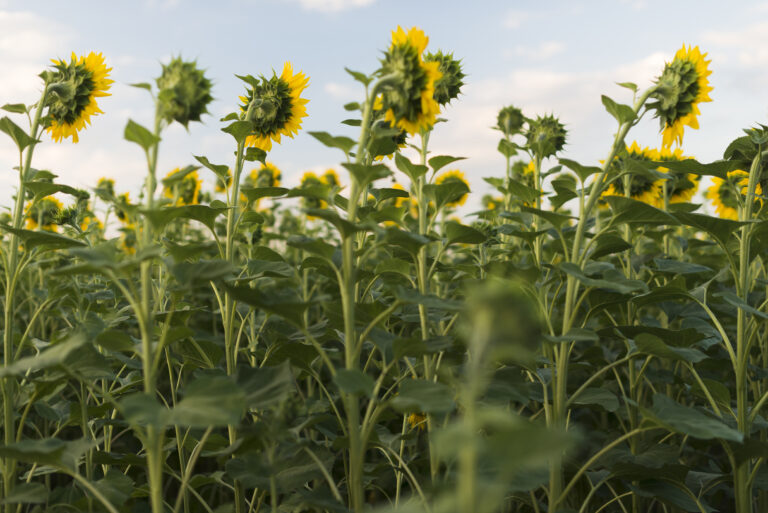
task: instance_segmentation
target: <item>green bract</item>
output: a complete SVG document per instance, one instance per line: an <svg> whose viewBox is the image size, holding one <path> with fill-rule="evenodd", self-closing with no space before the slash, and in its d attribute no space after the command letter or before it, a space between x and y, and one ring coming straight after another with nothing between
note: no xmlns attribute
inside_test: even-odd
<svg viewBox="0 0 768 513"><path fill-rule="evenodd" d="M166 65L162 65L162 75L156 79L158 90L158 102L159 116L169 123L175 121L186 127L193 121L201 121L201 115L208 113L207 106L214 99L211 95L211 81L204 76L204 71L197 68L196 61L183 61L180 56L173 59Z"/></svg>

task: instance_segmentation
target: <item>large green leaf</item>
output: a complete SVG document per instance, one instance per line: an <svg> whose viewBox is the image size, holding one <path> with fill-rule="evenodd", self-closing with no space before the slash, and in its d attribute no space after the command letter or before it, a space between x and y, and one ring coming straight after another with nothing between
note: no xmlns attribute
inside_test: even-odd
<svg viewBox="0 0 768 513"><path fill-rule="evenodd" d="M649 419L674 432L681 433L699 439L721 439L740 443L743 439L742 433L712 416L705 413L698 409L680 404L663 394L658 393L653 395L653 406L649 409L641 408Z"/></svg>
<svg viewBox="0 0 768 513"><path fill-rule="evenodd" d="M398 410L404 413L410 413L414 412L425 413L447 413L454 409L453 391L448 386L441 383L427 380L417 379L409 379L401 382L398 393L391 401L393 407Z"/></svg>

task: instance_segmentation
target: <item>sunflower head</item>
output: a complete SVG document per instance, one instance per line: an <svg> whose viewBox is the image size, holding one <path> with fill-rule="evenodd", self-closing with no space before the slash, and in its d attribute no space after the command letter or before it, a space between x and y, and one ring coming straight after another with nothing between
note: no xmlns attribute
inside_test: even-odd
<svg viewBox="0 0 768 513"><path fill-rule="evenodd" d="M609 176L614 179L600 197L615 196L628 197L655 207L663 207L663 190L664 180L647 173L631 172L630 170L637 164L650 166L652 162L657 161L659 153L655 149L642 148L635 142L630 146L625 148L623 152L612 162ZM629 192L625 191L625 176L618 175L629 171Z"/></svg>
<svg viewBox="0 0 768 513"><path fill-rule="evenodd" d="M177 206L198 204L199 200L199 195L202 183L195 168L188 167L184 169L176 168L167 174L163 182L164 184L163 193L165 197L174 201Z"/></svg>
<svg viewBox="0 0 768 513"><path fill-rule="evenodd" d="M525 118L521 110L511 105L501 109L497 117L497 128L508 137L521 133L525 120Z"/></svg>
<svg viewBox="0 0 768 513"><path fill-rule="evenodd" d="M114 190L115 183L113 179L109 178L101 177L97 182L96 187L94 190L97 196L106 201L108 201L115 196L115 188Z"/></svg>
<svg viewBox="0 0 768 513"><path fill-rule="evenodd" d="M738 169L728 173L725 180L718 177L712 177L712 184L708 189L706 193L707 199L711 200L719 217L732 220L738 220L738 212L741 201L739 194L744 194L740 189L743 187L742 182L748 181L748 172Z"/></svg>
<svg viewBox="0 0 768 513"><path fill-rule="evenodd" d="M280 143L282 135L293 137L301 127L302 119L307 116L306 105L309 100L302 98L301 94L308 85L309 79L301 72L294 74L291 62L286 62L280 77L274 71L271 78L261 77L257 79L251 76L241 77L250 86L246 88L246 95L239 98L245 103L241 107L242 111L246 112L246 119L253 124L253 132L246 140L246 144L251 147L256 147L265 151L271 150L272 142Z"/></svg>
<svg viewBox="0 0 768 513"><path fill-rule="evenodd" d="M649 104L649 108L655 110L660 122L663 135L663 147L670 147L673 143L682 144L685 125L695 129L699 128L697 116L700 114L699 103L712 101L709 95L713 88L709 84L708 76L712 73L708 68L709 60L705 60L706 54L702 54L697 46L692 48L684 46L677 52L673 60L666 64L661 76L656 80L657 89L651 96L654 101Z"/></svg>
<svg viewBox="0 0 768 513"><path fill-rule="evenodd" d="M131 204L129 194L128 192L116 196L114 205L116 216L121 223L126 226L132 224Z"/></svg>
<svg viewBox="0 0 768 513"><path fill-rule="evenodd" d="M307 170L301 178L300 187L303 188L307 188L327 185L323 179L313 172ZM305 209L320 209L325 208L326 202L314 196L306 196L302 198L302 204ZM309 219L315 219L315 216L308 216Z"/></svg>
<svg viewBox="0 0 768 513"><path fill-rule="evenodd" d="M426 428L427 419L426 415L419 413L412 413L407 416L407 421L411 429L417 429L420 431L424 431Z"/></svg>
<svg viewBox="0 0 768 513"><path fill-rule="evenodd" d="M427 53L424 58L424 62L438 62L438 70L441 74L441 78L437 79L434 85L434 98L440 106L445 106L458 97L461 92L461 88L464 84L463 80L466 76L462 70L461 60L455 59L452 53L444 53L440 51L433 53Z"/></svg>
<svg viewBox="0 0 768 513"><path fill-rule="evenodd" d="M439 185L441 184L460 183L465 185L469 190L469 185L463 173L458 170L449 170L436 177L435 183ZM463 192L452 198L446 203L446 206L453 207L460 206L464 204L468 196L468 192Z"/></svg>
<svg viewBox="0 0 768 513"><path fill-rule="evenodd" d="M258 188L277 187L280 185L282 176L281 171L271 162L268 161L259 168L255 168L250 172L245 181L246 185Z"/></svg>
<svg viewBox="0 0 768 513"><path fill-rule="evenodd" d="M332 188L336 187L337 188L341 187L341 183L338 175L334 169L330 168L325 171L321 177L321 181Z"/></svg>
<svg viewBox="0 0 768 513"><path fill-rule="evenodd" d="M120 229L121 233L119 244L120 249L127 255L135 255L137 246L137 233L136 226L132 224L128 224Z"/></svg>
<svg viewBox="0 0 768 513"><path fill-rule="evenodd" d="M669 203L682 203L690 201L698 189L701 176L689 173L683 173L660 166L657 170L667 174L669 178L665 181L664 185ZM674 150L667 148L662 148L657 157L658 161L671 162L675 162L692 158L683 155L682 150L678 148Z"/></svg>
<svg viewBox="0 0 768 513"><path fill-rule="evenodd" d="M172 59L168 65L163 65L161 76L156 79L158 90L158 115L168 123L177 121L186 128L191 121L200 121L202 115L208 113L207 106L213 99L210 93L212 84L210 80L204 76L204 72L197 67L196 61L183 61L180 56Z"/></svg>
<svg viewBox="0 0 768 513"><path fill-rule="evenodd" d="M504 198L499 196L500 197L495 197L489 194L485 194L482 199L482 204L484 209L492 211L501 208L503 208L504 204Z"/></svg>
<svg viewBox="0 0 768 513"><path fill-rule="evenodd" d="M109 95L108 91L113 81L108 78L111 68L106 67L102 54L92 52L85 56L78 57L74 52L69 63L54 59L54 71L47 74L49 83L49 92L46 103L48 110L45 122L46 128L55 142L60 142L70 136L75 144L79 141L78 132L86 127L91 117L103 113L97 103L97 98Z"/></svg>
<svg viewBox="0 0 768 513"><path fill-rule="evenodd" d="M413 135L423 130L428 130L434 125L440 107L435 98L435 83L443 76L439 70L440 61L423 61L423 54L429 40L421 29L414 27L405 32L400 26L392 34L392 43L381 62L380 75L394 77L374 107L385 112L385 119L395 126Z"/></svg>
<svg viewBox="0 0 768 513"><path fill-rule="evenodd" d="M63 207L60 201L53 196L47 196L36 202L30 204L25 208L26 228L32 230L39 228L46 231L57 232Z"/></svg>
<svg viewBox="0 0 768 513"><path fill-rule="evenodd" d="M528 147L538 154L542 159L553 155L562 150L566 142L566 131L564 125L555 117L551 115L546 115L529 121L529 127L526 135Z"/></svg>

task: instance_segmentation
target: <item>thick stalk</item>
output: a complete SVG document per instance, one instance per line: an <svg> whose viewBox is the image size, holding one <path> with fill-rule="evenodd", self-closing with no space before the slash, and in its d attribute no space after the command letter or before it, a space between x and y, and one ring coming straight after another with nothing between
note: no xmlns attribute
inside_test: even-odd
<svg viewBox="0 0 768 513"><path fill-rule="evenodd" d="M13 343L14 322L13 315L15 307L14 300L17 281L19 277L18 266L18 251L19 241L17 236L11 232L9 239L9 249L8 266L5 271L6 279L3 345L3 366L7 367L13 363L14 356ZM15 391L17 384L15 378L8 377L0 380L1 392L3 400L3 441L5 445L13 444L15 427L14 409ZM16 194L12 224L13 228L20 229L22 224L24 203L26 193L24 183L30 168L36 142L32 142L27 148L24 163L19 172L19 186ZM37 141L40 123L48 92L49 83L45 82L29 132L30 139ZM11 458L4 458L3 491L5 496L9 495L13 487L16 471L16 461ZM13 505L7 504L5 510L10 513L14 510Z"/></svg>
<svg viewBox="0 0 768 513"><path fill-rule="evenodd" d="M737 317L736 365L734 369L736 384L737 418L737 427L746 439L750 434L750 426L748 396L748 381L747 368L749 357L749 342L747 338L747 320L746 311L739 307ZM751 262L749 254L751 247L752 224L748 223L741 227L741 233L739 249L739 264L737 290L742 300L746 303L751 289L750 266ZM749 479L751 463L749 458L744 458L736 464L734 470L734 489L736 513L752 513L752 494ZM740 211L740 221L751 221L756 189L761 168L761 152L759 151L752 163L749 175L747 190L744 204Z"/></svg>
<svg viewBox="0 0 768 513"><path fill-rule="evenodd" d="M592 183L586 203L581 210L575 233L569 261L573 263L581 264L582 257L581 252L588 220L599 199L608 172L619 149L624 143L625 138L629 130L637 122L634 120L620 124L608 155L603 163L601 171ZM567 382L568 360L571 350L565 345L561 345L560 350L554 350L555 366L559 371L553 376L553 384L554 392L552 414L552 422L557 427L564 427L563 421L567 413ZM571 330L574 320L573 311L576 305L576 300L580 283L570 274L566 279L565 303L563 309L562 335L566 335ZM551 513L557 513L557 506L565 502L565 497L561 496L563 479L561 458L554 458L550 465L549 500L554 505ZM651 95L656 89L655 85L643 92L634 104L633 111L636 117Z"/></svg>

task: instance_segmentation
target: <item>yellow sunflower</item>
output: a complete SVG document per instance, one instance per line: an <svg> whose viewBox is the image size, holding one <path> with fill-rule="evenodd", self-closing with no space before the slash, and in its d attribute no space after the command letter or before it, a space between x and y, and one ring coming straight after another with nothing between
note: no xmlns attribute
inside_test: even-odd
<svg viewBox="0 0 768 513"><path fill-rule="evenodd" d="M710 85L708 78L712 71L708 69L709 60L705 60L706 53L702 54L698 46L691 48L684 45L677 52L672 62L666 63L664 70L657 81L657 91L651 96L656 100L648 106L656 110L656 116L660 119L663 138L663 147L669 148L673 143L682 144L685 125L697 130L699 126L697 117L700 113L699 104L712 101L709 94L713 89Z"/></svg>
<svg viewBox="0 0 768 513"><path fill-rule="evenodd" d="M458 170L450 170L445 172L436 178L435 183L439 185L449 183L455 183L459 182L464 184L469 189L469 185L463 173ZM446 203L446 206L453 207L460 206L464 204L468 195L466 192L459 195L452 200Z"/></svg>
<svg viewBox="0 0 768 513"><path fill-rule="evenodd" d="M293 138L301 127L302 118L306 117L306 105L309 100L301 97L301 94L308 85L310 79L301 72L294 74L291 62L286 62L280 77L274 73L271 79L262 78L260 83L254 81L246 96L239 97L244 103L242 109L246 112L251 101L258 98L263 102L261 107L255 108L250 120L254 125L255 129L254 134L246 138L246 145L267 151L271 150L273 141L280 144L282 135Z"/></svg>
<svg viewBox="0 0 768 513"><path fill-rule="evenodd" d="M58 223L59 215L63 208L61 202L53 196L47 196L36 202L28 204L25 210L26 226L27 230L34 230L39 227L43 230L53 232L58 232Z"/></svg>
<svg viewBox="0 0 768 513"><path fill-rule="evenodd" d="M184 177L168 186L164 186L163 193L165 197L174 201L176 206L193 205L199 203L199 195L202 183L196 170L186 173ZM176 168L166 175L166 179L171 178L176 174L180 172L181 168Z"/></svg>
<svg viewBox="0 0 768 513"><path fill-rule="evenodd" d="M115 212L118 219L125 226L129 226L133 224L129 210L130 209L124 208L131 205L130 197L128 192L116 196L115 205Z"/></svg>
<svg viewBox="0 0 768 513"><path fill-rule="evenodd" d="M301 177L300 187L304 188L316 186L322 186L327 185L322 178L312 171L308 171ZM321 199L314 197L306 196L302 198L302 204L305 209L323 209L327 206L327 202ZM307 215L307 218L311 220L316 219L316 216Z"/></svg>
<svg viewBox="0 0 768 513"><path fill-rule="evenodd" d="M321 177L321 180L326 184L332 187L341 187L341 185L339 177L335 170L330 168L325 171Z"/></svg>
<svg viewBox="0 0 768 513"><path fill-rule="evenodd" d="M484 196L483 196L482 200L483 206L486 210L495 210L498 208L503 208L504 204L504 198L500 196L496 197L492 196L489 194Z"/></svg>
<svg viewBox="0 0 768 513"><path fill-rule="evenodd" d="M122 231L119 242L119 248L128 255L133 255L136 253L137 243L137 233L136 226L132 224L128 224L119 230Z"/></svg>
<svg viewBox="0 0 768 513"><path fill-rule="evenodd" d="M663 180L635 173L631 173L630 178L630 186L629 197L658 208L663 206ZM627 147L624 155L617 157L612 166L612 179L624 168L623 159L646 162L658 161L659 152L654 149L642 148L634 141L631 146ZM614 179L600 197L604 198L610 196L626 196L624 188L624 176Z"/></svg>
<svg viewBox="0 0 768 513"><path fill-rule="evenodd" d="M97 98L110 95L109 90L114 80L108 78L111 68L107 68L102 54L92 52L85 56L77 57L73 51L70 64L60 60L51 60L54 64L53 89L47 102L49 121L46 129L56 143L67 137L71 137L74 144L79 141L78 132L86 127L90 122L90 117L103 113L97 103ZM59 94L55 86L59 84L68 94Z"/></svg>
<svg viewBox="0 0 768 513"><path fill-rule="evenodd" d="M440 106L434 97L435 91L435 83L443 76L439 69L440 65L438 61L424 61L423 54L428 43L428 38L422 30L414 27L406 31L399 26L392 34L392 42L382 61L381 75L393 75L398 78L375 100L374 109L384 111L384 118L390 125L401 129L412 135L432 128L440 111Z"/></svg>
<svg viewBox="0 0 768 513"><path fill-rule="evenodd" d="M411 429L417 429L421 431L425 430L426 428L427 419L426 415L418 413L412 413L407 417L407 421Z"/></svg>
<svg viewBox="0 0 768 513"><path fill-rule="evenodd" d="M739 220L739 210L741 199L736 195L746 196L749 174L743 170L735 170L727 173L727 181L717 177L712 177L713 185L708 188L706 195L707 199L712 201L716 212L721 218L733 220ZM762 187L758 182L755 192L757 196L762 196ZM762 204L762 199L757 200Z"/></svg>
<svg viewBox="0 0 768 513"><path fill-rule="evenodd" d="M666 189L669 204L689 202L698 189L700 176L695 174L672 171L665 167L661 166L656 170L667 174L671 177L665 181L664 186ZM683 155L682 150L678 148L674 150L667 148L663 148L656 157L660 161L680 161L692 158Z"/></svg>

